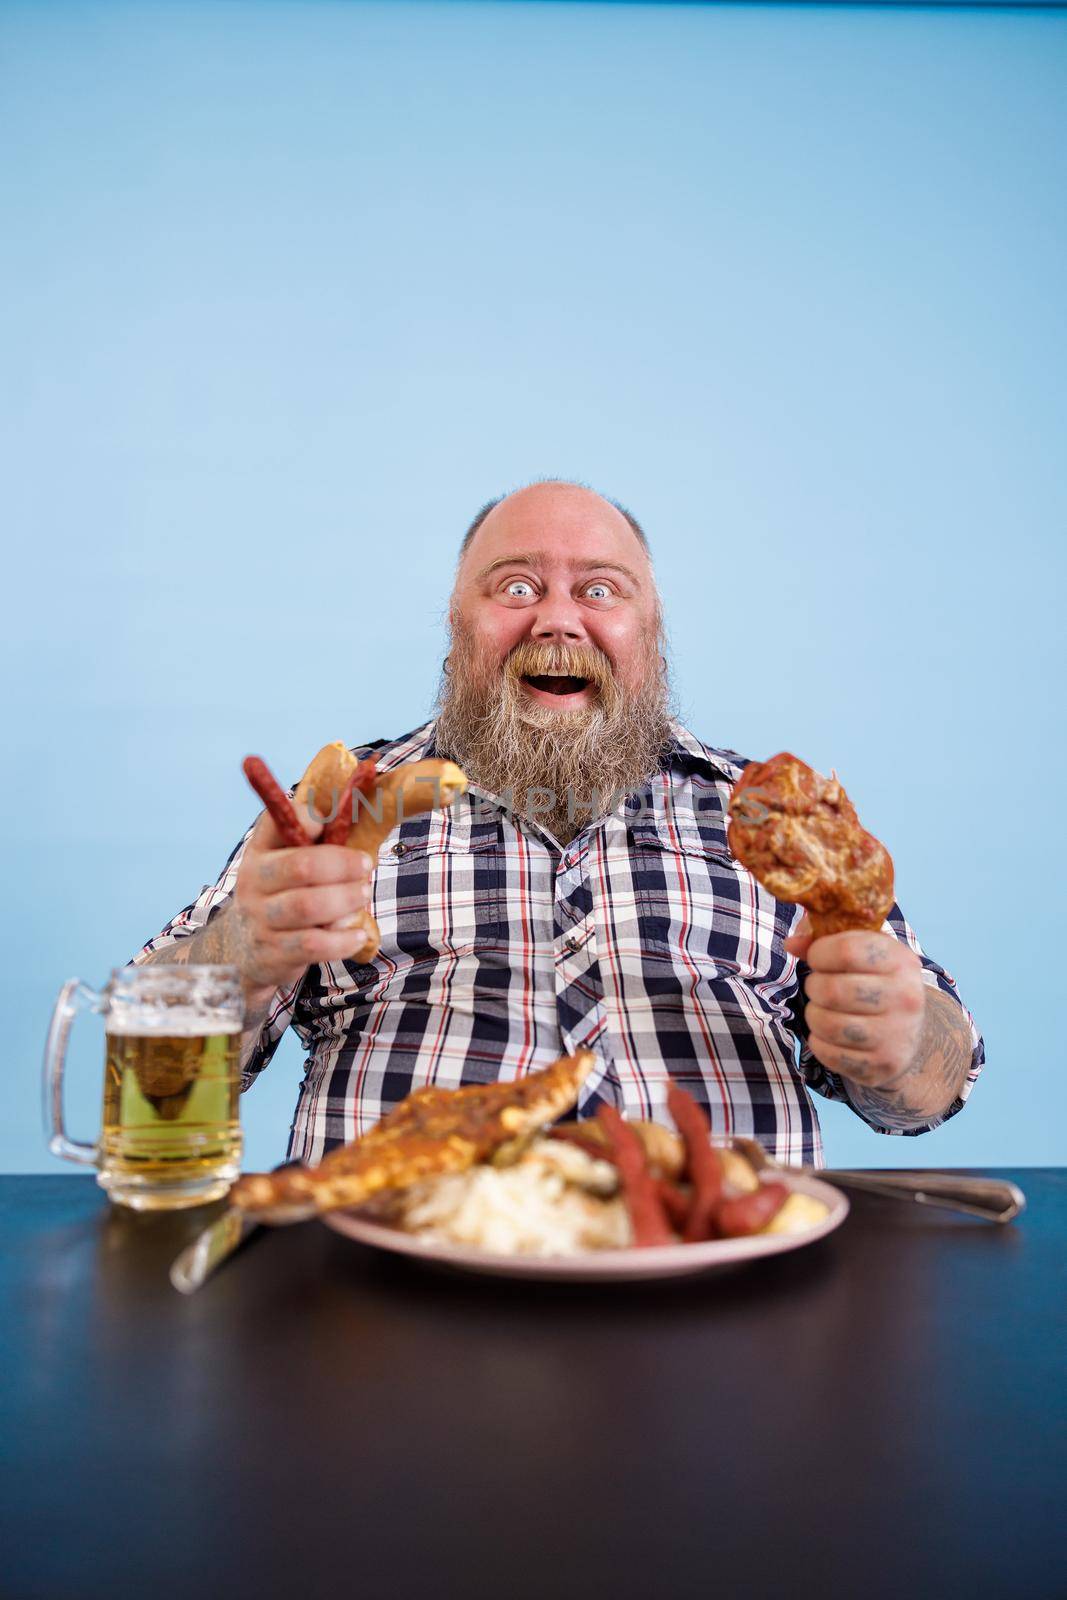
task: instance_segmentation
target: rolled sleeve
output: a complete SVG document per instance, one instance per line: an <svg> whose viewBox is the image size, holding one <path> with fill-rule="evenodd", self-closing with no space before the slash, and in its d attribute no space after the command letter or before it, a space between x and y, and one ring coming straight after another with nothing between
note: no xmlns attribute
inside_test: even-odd
<svg viewBox="0 0 1067 1600"><path fill-rule="evenodd" d="M800 962L797 969L798 987L792 1010L793 1030L799 1042L798 1067L808 1087L826 1098L844 1103L874 1131L883 1134L913 1136L938 1128L960 1111L968 1098L985 1062L984 1042L972 1015L961 999L954 979L944 968L925 952L898 905L894 904L882 929L913 950L921 961L923 982L948 996L966 1020L971 1040L971 1059L966 1078L958 1095L942 1113L905 1129L882 1125L869 1113L856 1107L849 1096L847 1080L822 1065L812 1053L807 1043L808 1033L804 1015L806 1007L804 983L810 971L806 963Z"/></svg>

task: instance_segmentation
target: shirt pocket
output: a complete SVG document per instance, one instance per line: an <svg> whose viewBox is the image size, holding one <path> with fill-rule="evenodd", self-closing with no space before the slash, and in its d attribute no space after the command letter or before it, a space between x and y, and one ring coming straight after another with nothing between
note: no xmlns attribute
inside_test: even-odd
<svg viewBox="0 0 1067 1600"><path fill-rule="evenodd" d="M418 826L425 820L420 818L401 828L399 837L383 848L374 880L372 911L382 931L382 957L402 964L468 954L498 946L507 941L507 856L499 824L458 832Z"/></svg>
<svg viewBox="0 0 1067 1600"><path fill-rule="evenodd" d="M786 959L781 942L784 930L781 906L732 855L726 841L725 823L716 817L679 828L654 819L632 825L630 842L635 896L641 944L658 957L668 956L677 970L693 964L710 975L756 982L781 975Z"/></svg>

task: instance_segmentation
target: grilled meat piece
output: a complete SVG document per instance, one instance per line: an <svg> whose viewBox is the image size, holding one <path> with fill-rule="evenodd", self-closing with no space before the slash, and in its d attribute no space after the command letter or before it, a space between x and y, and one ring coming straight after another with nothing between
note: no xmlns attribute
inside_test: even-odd
<svg viewBox="0 0 1067 1600"><path fill-rule="evenodd" d="M880 929L893 903L893 863L887 849L861 826L855 810L836 777L826 779L790 753L780 753L764 763L749 764L735 786L730 801L729 849L777 899L802 905L810 913L812 934L818 936L855 929Z"/></svg>
<svg viewBox="0 0 1067 1600"><path fill-rule="evenodd" d="M229 1194L233 1204L264 1222L291 1223L330 1210L357 1206L388 1190L398 1190L440 1174L461 1172L500 1153L505 1147L521 1144L569 1110L595 1061L592 1052L580 1051L518 1080L447 1090L428 1085L413 1092L362 1138L327 1154L317 1168L290 1167L273 1173L241 1176Z"/></svg>

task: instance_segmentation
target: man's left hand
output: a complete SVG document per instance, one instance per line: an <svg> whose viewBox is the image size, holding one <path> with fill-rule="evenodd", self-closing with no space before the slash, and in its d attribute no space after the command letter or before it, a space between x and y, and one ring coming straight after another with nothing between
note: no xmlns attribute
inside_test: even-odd
<svg viewBox="0 0 1067 1600"><path fill-rule="evenodd" d="M812 938L809 918L805 915L795 934L785 940L786 951L807 963L811 970L804 984L807 997L806 1020L809 1048L825 1067L871 1089L886 1090L911 1070L916 1060L924 1016L926 988L918 955L891 935L880 931L852 931Z"/></svg>

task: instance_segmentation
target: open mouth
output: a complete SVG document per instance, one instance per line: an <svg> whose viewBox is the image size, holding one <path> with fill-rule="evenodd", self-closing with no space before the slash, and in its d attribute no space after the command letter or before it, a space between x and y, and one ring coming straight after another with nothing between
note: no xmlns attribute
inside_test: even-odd
<svg viewBox="0 0 1067 1600"><path fill-rule="evenodd" d="M560 696L578 693L590 685L590 680L582 677L547 675L524 675L523 682L540 691Z"/></svg>

